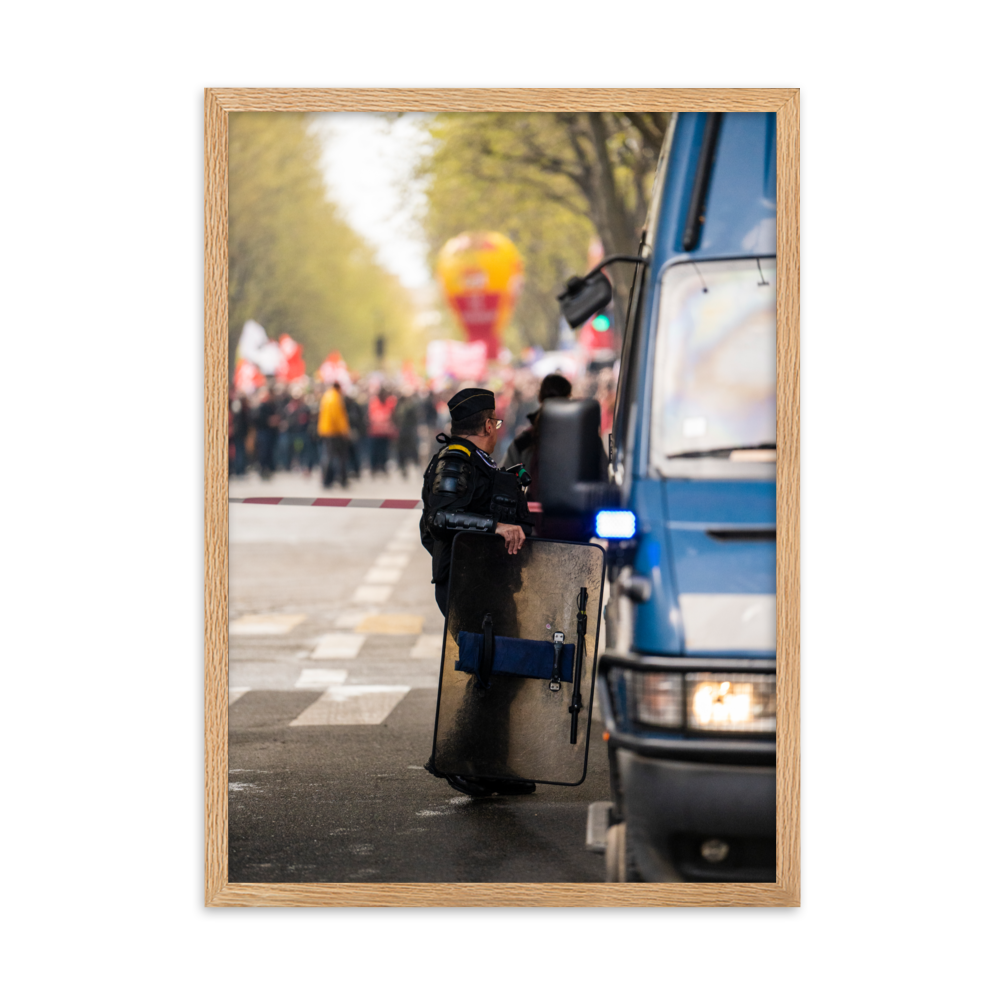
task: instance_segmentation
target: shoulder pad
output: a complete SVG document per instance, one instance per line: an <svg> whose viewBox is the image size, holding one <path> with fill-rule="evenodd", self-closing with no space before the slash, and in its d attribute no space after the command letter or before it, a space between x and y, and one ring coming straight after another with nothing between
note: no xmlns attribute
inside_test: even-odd
<svg viewBox="0 0 1000 1000"><path fill-rule="evenodd" d="M469 490L471 479L470 459L459 451L444 449L439 454L433 468L431 492L436 495L457 496L464 496Z"/></svg>

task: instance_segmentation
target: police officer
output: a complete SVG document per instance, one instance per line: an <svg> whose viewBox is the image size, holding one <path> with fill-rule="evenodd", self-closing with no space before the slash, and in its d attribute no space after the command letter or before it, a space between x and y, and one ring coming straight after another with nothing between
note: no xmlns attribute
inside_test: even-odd
<svg viewBox="0 0 1000 1000"><path fill-rule="evenodd" d="M517 554L533 524L522 490L515 476L503 474L490 457L496 446L502 421L495 418L495 394L488 389L470 388L460 391L448 401L452 421L450 437L437 436L445 445L432 459L425 473L422 497L424 509L420 524L421 542L432 555L432 576L437 604L446 617L452 541L456 531L471 529L494 532L503 536L508 554Z"/></svg>
<svg viewBox="0 0 1000 1000"><path fill-rule="evenodd" d="M468 388L459 392L447 402L451 418L451 436L438 435L443 446L426 467L422 494L423 506L420 528L422 545L432 554L432 576L437 604L447 618L452 541L458 530L478 530L502 535L508 555L519 552L533 527L523 488L516 475L501 471L490 457L496 445L502 421L496 418L494 392L481 388ZM453 788L473 796L529 793L535 791L535 783L510 779L471 778L441 773L430 760L426 766L434 776L445 778ZM505 744L509 703L517 691L513 686L506 693L496 692L482 728L465 733L469 739L487 738L496 746ZM485 694L471 681L462 715L484 719L475 702ZM514 628L515 619L504 623L505 618L517 615L511 599L508 609L496 608L497 625L502 634L504 627Z"/></svg>

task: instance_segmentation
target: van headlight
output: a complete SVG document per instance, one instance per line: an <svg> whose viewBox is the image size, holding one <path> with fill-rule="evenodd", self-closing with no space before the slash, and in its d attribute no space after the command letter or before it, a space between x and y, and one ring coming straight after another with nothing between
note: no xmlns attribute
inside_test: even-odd
<svg viewBox="0 0 1000 1000"><path fill-rule="evenodd" d="M776 684L774 674L636 671L622 670L626 680L628 711L632 721L638 725L695 732L745 733L776 733Z"/></svg>
<svg viewBox="0 0 1000 1000"><path fill-rule="evenodd" d="M675 728L682 727L684 720L684 689L683 676L679 674L652 672L631 672L631 699L634 717L641 723L660 727Z"/></svg>
<svg viewBox="0 0 1000 1000"><path fill-rule="evenodd" d="M768 733L776 731L776 688L774 675L690 673L685 675L687 698L687 728L691 730L725 732L759 732Z"/></svg>

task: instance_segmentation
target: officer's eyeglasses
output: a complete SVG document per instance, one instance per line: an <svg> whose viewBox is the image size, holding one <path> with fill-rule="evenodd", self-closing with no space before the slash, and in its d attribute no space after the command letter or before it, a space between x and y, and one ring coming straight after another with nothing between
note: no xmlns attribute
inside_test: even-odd
<svg viewBox="0 0 1000 1000"><path fill-rule="evenodd" d="M495 425L496 429L500 429L503 425L504 422L503 419L491 418Z"/></svg>

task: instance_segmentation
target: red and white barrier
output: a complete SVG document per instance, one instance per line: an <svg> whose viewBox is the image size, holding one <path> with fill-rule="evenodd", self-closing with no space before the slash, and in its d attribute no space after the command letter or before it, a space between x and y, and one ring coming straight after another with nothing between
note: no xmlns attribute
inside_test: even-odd
<svg viewBox="0 0 1000 1000"><path fill-rule="evenodd" d="M334 497L309 498L305 497L229 497L229 503L294 506L374 508L404 510L423 509L422 501L418 499L393 499ZM542 508L540 503L528 502L528 508L531 513L540 513Z"/></svg>

